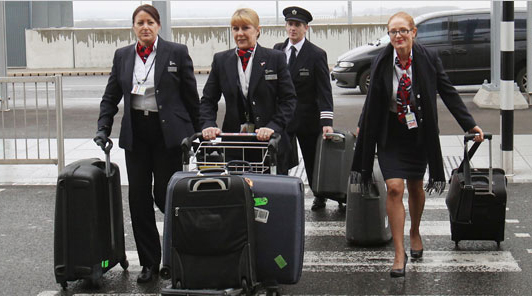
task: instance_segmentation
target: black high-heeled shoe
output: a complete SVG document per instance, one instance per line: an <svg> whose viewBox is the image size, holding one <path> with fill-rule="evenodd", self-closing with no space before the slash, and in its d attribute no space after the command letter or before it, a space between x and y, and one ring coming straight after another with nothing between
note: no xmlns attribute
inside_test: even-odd
<svg viewBox="0 0 532 296"><path fill-rule="evenodd" d="M404 264L404 265L402 269L392 269L390 272L390 276L393 278L401 277L405 277L406 269L406 265L408 261L408 257L405 252L404 257L405 255Z"/></svg>
<svg viewBox="0 0 532 296"><path fill-rule="evenodd" d="M412 250L411 248L410 252L412 260L413 259L418 259L422 258L423 254L423 249L419 250Z"/></svg>

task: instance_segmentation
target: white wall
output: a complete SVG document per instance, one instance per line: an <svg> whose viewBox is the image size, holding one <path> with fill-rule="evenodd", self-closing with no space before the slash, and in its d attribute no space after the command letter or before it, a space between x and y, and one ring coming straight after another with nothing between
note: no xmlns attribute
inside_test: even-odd
<svg viewBox="0 0 532 296"><path fill-rule="evenodd" d="M110 68L115 49L134 43L136 39L130 28L80 29L66 28L50 29L32 29L26 30L26 46L27 68L33 69L52 68ZM307 38L327 52L329 65L334 65L338 56L350 49L367 43L385 34L386 30L384 24L369 24L335 25L317 25L311 26L307 34ZM195 67L210 67L214 53L234 47L234 43L228 26L213 27L176 27L172 28L173 41L187 45ZM276 43L284 41L287 36L283 26L263 26L258 42L265 47L272 47Z"/></svg>

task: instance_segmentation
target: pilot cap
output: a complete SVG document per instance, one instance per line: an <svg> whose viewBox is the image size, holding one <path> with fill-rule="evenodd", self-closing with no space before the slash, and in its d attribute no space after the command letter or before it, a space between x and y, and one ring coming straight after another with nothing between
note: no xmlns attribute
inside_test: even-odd
<svg viewBox="0 0 532 296"><path fill-rule="evenodd" d="M313 20L313 18L310 12L300 7L294 6L290 6L292 7L288 7L283 10L283 14L285 17L285 21L287 21L291 20L301 22L307 24Z"/></svg>

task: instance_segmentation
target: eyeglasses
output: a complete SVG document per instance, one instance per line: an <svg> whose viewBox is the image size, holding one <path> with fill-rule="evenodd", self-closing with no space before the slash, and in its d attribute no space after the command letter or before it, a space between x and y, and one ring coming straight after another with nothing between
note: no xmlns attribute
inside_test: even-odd
<svg viewBox="0 0 532 296"><path fill-rule="evenodd" d="M410 32L414 30L412 29L400 29L399 31L395 30L389 31L387 32L390 37L395 36L399 33L402 35L406 35Z"/></svg>

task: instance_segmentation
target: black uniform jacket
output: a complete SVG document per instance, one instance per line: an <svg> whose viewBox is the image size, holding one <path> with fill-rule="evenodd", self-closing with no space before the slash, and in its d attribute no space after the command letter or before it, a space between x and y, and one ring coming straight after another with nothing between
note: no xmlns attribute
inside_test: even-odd
<svg viewBox="0 0 532 296"><path fill-rule="evenodd" d="M167 148L178 147L181 143L182 139L191 135L196 131L200 131L199 120L199 100L192 62L185 45L165 41L159 35L156 51L155 69L154 76L155 95L157 103L160 122ZM118 104L124 97L124 114L122 120L119 142L120 147L129 150L133 150L133 134L131 118L131 96L133 73L136 55L136 43L116 50L114 56L112 70L100 106L100 115L98 121L98 128L106 127L110 129L113 123L113 117L118 111Z"/></svg>
<svg viewBox="0 0 532 296"><path fill-rule="evenodd" d="M293 121L289 124L288 131L301 133L321 131L322 126L333 126L332 114L333 110L333 101L329 71L326 52L306 39L296 59L295 66L290 68L290 72L297 94L297 105L295 115ZM283 51L289 43L289 39L286 39L284 43L278 43L273 48ZM320 115L325 111L330 113L324 117Z"/></svg>
<svg viewBox="0 0 532 296"><path fill-rule="evenodd" d="M468 111L461 98L444 71L442 63L437 54L414 42L412 66L413 74L412 97L414 101L416 118L419 126L418 138L426 147L429 166L429 183L435 181L439 182L444 181L443 165L439 137L437 110L437 94L439 94L445 105L465 132L476 125L475 121ZM389 104L392 94L393 80L393 47L390 43L372 62L371 71L370 86L359 122L360 132L357 138L353 169L362 173L365 178L369 178L372 171L376 142L384 146L387 135Z"/></svg>

